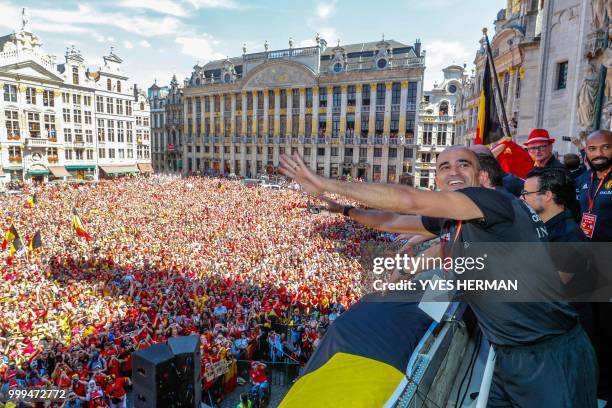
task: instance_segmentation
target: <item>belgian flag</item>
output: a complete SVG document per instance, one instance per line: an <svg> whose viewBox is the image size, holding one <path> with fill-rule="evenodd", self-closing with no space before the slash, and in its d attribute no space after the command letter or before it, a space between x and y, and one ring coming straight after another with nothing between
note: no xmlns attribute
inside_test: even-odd
<svg viewBox="0 0 612 408"><path fill-rule="evenodd" d="M503 138L503 130L499 120L495 102L495 96L493 91L491 71L491 61L487 55L485 66L481 87L481 91L479 101L478 118L475 139L475 144L489 144Z"/></svg>
<svg viewBox="0 0 612 408"><path fill-rule="evenodd" d="M73 208L73 226L77 235L78 236L83 238L87 240L88 241L92 241L93 239L86 230L78 214L77 208Z"/></svg>
<svg viewBox="0 0 612 408"><path fill-rule="evenodd" d="M15 255L20 255L24 249L22 241L14 226L12 226L12 239L10 242L9 255L7 262L9 265L12 264Z"/></svg>
<svg viewBox="0 0 612 408"><path fill-rule="evenodd" d="M38 202L36 194L33 194L33 195L29 197L24 205L24 208L34 208L36 203Z"/></svg>
<svg viewBox="0 0 612 408"><path fill-rule="evenodd" d="M32 252L36 249L42 247L42 239L40 231L37 231L28 241L28 249L31 253Z"/></svg>
<svg viewBox="0 0 612 408"><path fill-rule="evenodd" d="M417 302L411 301L398 292L389 294L373 293L365 296L334 321L313 353L302 373L280 404L280 408L323 407L375 407L392 406L398 391L405 387L406 373L412 356L424 335L431 326L432 322L431 318L419 309Z"/></svg>
<svg viewBox="0 0 612 408"><path fill-rule="evenodd" d="M12 223L11 225L7 230L5 233L4 239L2 243L2 251L6 250L9 244L13 242L18 235L16 229Z"/></svg>

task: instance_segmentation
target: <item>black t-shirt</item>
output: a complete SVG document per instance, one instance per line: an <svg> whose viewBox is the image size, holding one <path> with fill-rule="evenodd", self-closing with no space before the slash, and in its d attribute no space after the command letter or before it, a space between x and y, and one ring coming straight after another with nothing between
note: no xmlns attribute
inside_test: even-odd
<svg viewBox="0 0 612 408"><path fill-rule="evenodd" d="M510 173L506 173L503 177L502 181L503 183L503 188L514 196L519 198L521 194L524 187L524 180Z"/></svg>
<svg viewBox="0 0 612 408"><path fill-rule="evenodd" d="M458 190L473 201L484 215L483 219L462 221L459 233L457 233L459 221L422 217L423 224L427 230L440 236L443 247L454 257L476 256L485 247L488 256L485 270L477 274L453 275L462 279L518 280L519 290L525 292L533 291L529 297L537 297L541 293L561 293L561 281L548 253L546 228L535 212L521 201L504 191L475 187ZM473 309L478 318L480 326L491 343L509 346L531 344L566 332L576 324L577 318L575 310L567 303L555 301L529 302L514 302L504 301L493 293L463 292L461 296ZM513 247L513 243L528 243L529 254L517 253Z"/></svg>

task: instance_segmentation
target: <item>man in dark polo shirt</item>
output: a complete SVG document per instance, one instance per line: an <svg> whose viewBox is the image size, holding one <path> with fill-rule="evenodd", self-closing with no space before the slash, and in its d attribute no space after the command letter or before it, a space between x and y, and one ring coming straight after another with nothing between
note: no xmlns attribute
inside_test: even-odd
<svg viewBox="0 0 612 408"><path fill-rule="evenodd" d="M590 168L576 180L577 193L582 213L581 227L589 242L612 242L612 132L605 130L599 130L592 133L587 137L585 150L586 160ZM612 327L609 320L612 315L612 303L602 303L592 303L594 315L594 332L593 341L598 357L600 365L600 397L612 401ZM604 265L598 265L599 270L609 270L610 265L599 261ZM609 251L609 247L605 248L600 247L597 249Z"/></svg>
<svg viewBox="0 0 612 408"><path fill-rule="evenodd" d="M497 166L501 170L502 176L502 185L504 189L516 197L520 197L521 191L523 190L524 180L510 173L505 173L498 162L496 168ZM483 145L473 145L469 147L473 151L478 155L487 155L496 160L494 155L490 149ZM483 160L479 160L481 163L481 170L483 170ZM490 162L490 160L485 159L484 162Z"/></svg>
<svg viewBox="0 0 612 408"><path fill-rule="evenodd" d="M427 236L439 235L447 251L452 255L473 243L499 243L493 261L485 270L493 276L511 278L518 271L527 276L531 283L551 288L561 286L558 274L548 256L545 227L535 212L506 192L479 187L479 171L478 160L473 152L463 147L450 147L438 156L436 182L443 191L417 190L406 186L368 183L350 183L324 178L313 173L297 154L291 158L283 154L281 161L281 172L299 183L306 192L318 197L328 193L343 195L371 207L403 214L419 214L403 221L404 230ZM467 292L464 299L473 308L484 334L497 350L497 359L488 406L538 406L595 407L596 365L594 354L587 336L577 322L577 312L566 303L554 301L542 302L497 302L494 296L473 296ZM531 250L530 256L517 257L504 243L529 243Z"/></svg>

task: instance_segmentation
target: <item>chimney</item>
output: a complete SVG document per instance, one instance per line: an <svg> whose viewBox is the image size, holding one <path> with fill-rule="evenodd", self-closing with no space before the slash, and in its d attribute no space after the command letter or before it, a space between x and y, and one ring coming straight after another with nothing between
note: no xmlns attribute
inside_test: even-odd
<svg viewBox="0 0 612 408"><path fill-rule="evenodd" d="M417 57L420 57L421 51L421 44L420 39L416 39L416 40L414 44L414 50Z"/></svg>

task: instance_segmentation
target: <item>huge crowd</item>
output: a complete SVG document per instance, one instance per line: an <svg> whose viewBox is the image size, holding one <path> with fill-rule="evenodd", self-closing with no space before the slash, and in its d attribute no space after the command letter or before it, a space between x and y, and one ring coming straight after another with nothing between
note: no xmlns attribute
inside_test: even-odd
<svg viewBox="0 0 612 408"><path fill-rule="evenodd" d="M306 361L328 325L362 295L360 255L363 243L374 238L371 231L340 217L322 217L305 210L309 199L292 189L272 190L245 187L240 182L213 178L159 176L101 181L95 185L72 186L68 185L31 187L26 193L38 197L33 208L24 208L24 196L0 196L0 215L6 228L13 223L24 241L40 230L43 247L17 255L9 264L7 251L0 255L0 393L21 387L59 387L70 390L70 401L63 406L103 407L124 400L129 384L132 352L177 335L199 334L201 340L203 379L210 364L222 360ZM71 225L72 207L76 207L92 241L77 237ZM235 370L229 376L221 393L229 391L236 379ZM205 391L213 382L205 380Z"/></svg>

